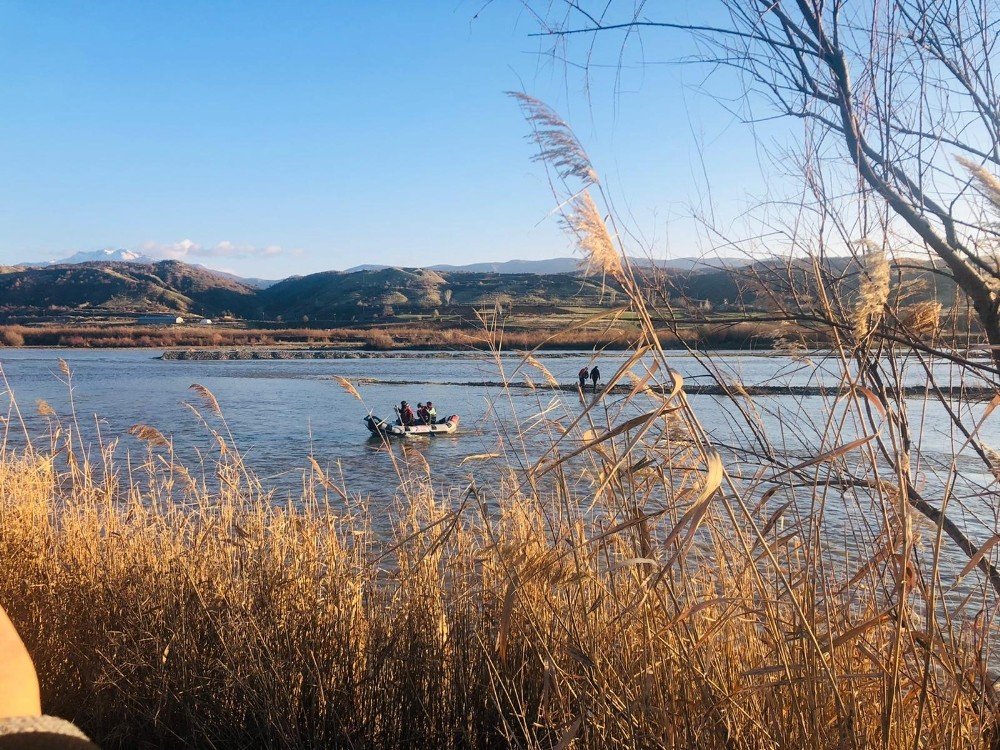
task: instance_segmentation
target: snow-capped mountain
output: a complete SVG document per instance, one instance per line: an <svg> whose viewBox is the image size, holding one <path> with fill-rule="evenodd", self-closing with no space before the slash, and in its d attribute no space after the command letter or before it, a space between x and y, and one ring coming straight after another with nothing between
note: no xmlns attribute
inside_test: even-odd
<svg viewBox="0 0 1000 750"><path fill-rule="evenodd" d="M155 264L165 259L152 257L139 252L123 249L108 248L94 251L80 251L62 259L39 262L28 262L16 264L20 267L29 268L36 268L60 265L70 265L100 262L107 262L145 264ZM240 282L254 288L263 289L274 284L276 280L253 278L245 278L235 274L215 269L199 264L185 263L184 264L205 270L216 275Z"/></svg>
<svg viewBox="0 0 1000 750"><path fill-rule="evenodd" d="M23 267L40 267L58 265L98 262L121 262L147 264L156 262L156 259L138 252L124 249L107 248L93 251L79 251L65 258L42 261L21 262L16 265Z"/></svg>
<svg viewBox="0 0 1000 750"><path fill-rule="evenodd" d="M94 251L79 251L68 257L58 260L48 261L46 265L75 264L80 263L110 261L138 263L154 263L155 259L138 252L124 249L108 248Z"/></svg>

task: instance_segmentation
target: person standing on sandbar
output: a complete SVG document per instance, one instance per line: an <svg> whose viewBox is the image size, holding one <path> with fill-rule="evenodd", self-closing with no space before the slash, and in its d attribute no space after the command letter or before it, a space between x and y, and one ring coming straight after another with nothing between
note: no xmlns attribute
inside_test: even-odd
<svg viewBox="0 0 1000 750"><path fill-rule="evenodd" d="M594 391L596 394L597 385L600 379L600 371L596 365L590 370L590 378L592 382Z"/></svg>

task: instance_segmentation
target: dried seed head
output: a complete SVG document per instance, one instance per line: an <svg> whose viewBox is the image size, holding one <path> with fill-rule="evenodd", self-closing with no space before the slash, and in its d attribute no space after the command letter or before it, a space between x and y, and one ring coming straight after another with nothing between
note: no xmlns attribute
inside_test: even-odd
<svg viewBox="0 0 1000 750"><path fill-rule="evenodd" d="M546 367L533 356L528 354L525 359L526 363L538 371L549 385L554 388L560 388L560 383L559 382Z"/></svg>
<svg viewBox="0 0 1000 750"><path fill-rule="evenodd" d="M852 324L856 340L862 341L870 336L882 319L889 294L890 269L886 254L865 241L869 248L863 259L863 270L856 303L852 318Z"/></svg>
<svg viewBox="0 0 1000 750"><path fill-rule="evenodd" d="M567 123L560 118L554 111L542 102L522 92L508 92L518 103L526 119L532 128L532 132L527 138L539 146L539 152L533 159L551 166L562 179L576 178L582 182L584 187L599 182L597 175L586 152Z"/></svg>
<svg viewBox="0 0 1000 750"><path fill-rule="evenodd" d="M221 416L221 408L214 394L205 386L196 383L189 386L189 389L195 391L209 409L217 415Z"/></svg>
<svg viewBox="0 0 1000 750"><path fill-rule="evenodd" d="M933 335L939 330L942 309L942 305L936 301L926 300L914 304L905 309L902 314L902 322L914 333L927 336Z"/></svg>
<svg viewBox="0 0 1000 750"><path fill-rule="evenodd" d="M579 250L584 258L587 272L621 277L623 270L621 257L617 251L603 218L589 193L584 192L571 202L569 211L564 215L563 224L574 236Z"/></svg>
<svg viewBox="0 0 1000 750"><path fill-rule="evenodd" d="M353 384L347 379L341 376L334 376L334 379L344 391L358 400L362 402L362 397Z"/></svg>
<svg viewBox="0 0 1000 750"><path fill-rule="evenodd" d="M152 446L159 446L164 447L169 446L169 442L163 434L156 428L145 424L134 424L128 429L128 433Z"/></svg>
<svg viewBox="0 0 1000 750"><path fill-rule="evenodd" d="M1000 212L1000 179L982 165L961 156L956 156L956 160L970 173L978 190L991 205L994 210Z"/></svg>

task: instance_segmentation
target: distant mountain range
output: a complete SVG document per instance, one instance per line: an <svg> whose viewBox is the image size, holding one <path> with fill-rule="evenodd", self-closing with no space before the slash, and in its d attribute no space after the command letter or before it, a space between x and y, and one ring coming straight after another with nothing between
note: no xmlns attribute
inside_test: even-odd
<svg viewBox="0 0 1000 750"><path fill-rule="evenodd" d="M496 262L483 262L460 265L440 264L423 267L428 270L452 273L547 274L579 273L583 269L580 257L557 257L532 261L519 259ZM65 258L41 262L26 262L17 265L21 267L41 267L106 262L144 264L155 264L161 260L137 251L122 249L107 248L93 251L79 251ZM704 270L741 267L750 264L751 260L745 258L727 257L704 258L700 257L686 257L670 259L652 259L634 256L630 261L636 267L654 267L666 270ZM228 272L201 266L212 272L243 283L254 288L263 289L275 284L280 280L245 277ZM362 264L345 269L343 273L389 269L394 266L379 264Z"/></svg>
<svg viewBox="0 0 1000 750"><path fill-rule="evenodd" d="M139 252L123 249L106 248L94 251L79 251L63 259L40 262L30 262L17 264L22 267L42 267L105 262L141 264L151 265L162 261ZM202 268L212 273L234 280L252 287L261 289L277 283L277 280L243 277L228 272L210 268L196 264L188 264Z"/></svg>
<svg viewBox="0 0 1000 750"><path fill-rule="evenodd" d="M0 267L0 320L82 319L166 312L216 318L228 313L243 319L279 324L344 325L396 319L401 315L457 315L472 322L475 310L498 303L538 315L616 303L615 283L611 280L585 276L576 271L575 259L552 259L573 261L573 273L512 272L519 262L538 269L537 261L513 261L501 272L469 270L477 266L458 266L445 270L385 267L323 272L287 278L264 287L245 279L174 260L141 263L138 259L106 260L29 266ZM723 259L710 263L685 258L683 266L642 274L641 283L653 285L676 303L699 308L738 309L793 294L818 296L812 267L800 261L765 259L733 269ZM949 299L954 293L953 282L909 265L904 281L926 298ZM839 291L850 296L860 274L848 273L855 261L845 258L826 260L831 277L850 279Z"/></svg>
<svg viewBox="0 0 1000 750"><path fill-rule="evenodd" d="M427 269L386 268L353 272L330 271L285 279L262 289L243 280L183 262L170 260L147 263L131 261L105 261L36 266L0 267L0 318L94 317L104 315L135 315L157 312L185 313L215 318L227 313L252 320L296 323L310 321L347 323L383 319L399 313L430 313L439 308L466 308L516 300L523 305L588 305L607 297L601 281L570 274L441 273Z"/></svg>
<svg viewBox="0 0 1000 750"><path fill-rule="evenodd" d="M107 248L93 251L79 251L63 259L40 262L32 262L19 264L25 266L44 266L100 262L155 263L156 259L139 252L123 249Z"/></svg>
<svg viewBox="0 0 1000 750"><path fill-rule="evenodd" d="M425 267L429 270L452 273L549 274L574 273L581 270L581 259L577 257L558 257L542 260L513 260L489 263L476 263L461 265L440 264ZM682 270L732 268L748 265L753 261L745 258L725 257L706 258L688 257L669 259L651 259L639 257L631 257L630 262L637 267L654 267L666 270ZM392 266L374 264L364 264L345 269L346 273L361 271L381 270Z"/></svg>
<svg viewBox="0 0 1000 750"><path fill-rule="evenodd" d="M466 264L462 265L442 264L425 267L429 271L452 273L494 274L514 275L523 274L575 274L583 270L579 257L558 257L541 260L515 260ZM79 251L63 259L40 262L30 262L18 264L19 268L31 268L100 263L112 263L152 265L162 261L137 251L107 248L93 251ZM751 263L749 259L735 257L654 259L635 257L630 259L636 268L654 267L665 270L679 271L706 270L741 267ZM256 289L265 289L276 284L281 280L276 280L247 277L194 264L188 264ZM387 270L394 266L375 264L364 264L345 269L342 273Z"/></svg>

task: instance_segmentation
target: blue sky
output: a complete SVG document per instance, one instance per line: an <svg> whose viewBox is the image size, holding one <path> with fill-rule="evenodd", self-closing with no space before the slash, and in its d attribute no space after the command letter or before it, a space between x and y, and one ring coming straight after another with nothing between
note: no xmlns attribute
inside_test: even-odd
<svg viewBox="0 0 1000 750"><path fill-rule="evenodd" d="M0 263L50 259L106 247L137 249L266 278L370 263L409 265L552 257L571 250L549 212L554 204L541 166L533 163L520 112L502 92L519 87L551 104L572 122L616 198L657 255L688 255L698 251L687 205L703 199L699 143L708 155L707 169L723 174L712 196L715 207L735 212L758 178L749 132L697 90L699 72L687 66L627 66L617 93L611 69L596 68L588 96L579 75L540 53L548 44L529 37L537 27L516 2L369 2L25 2L8 0L0 5L0 91L4 106L0 135ZM684 53L683 38L664 36L645 40L644 59L658 63Z"/></svg>

